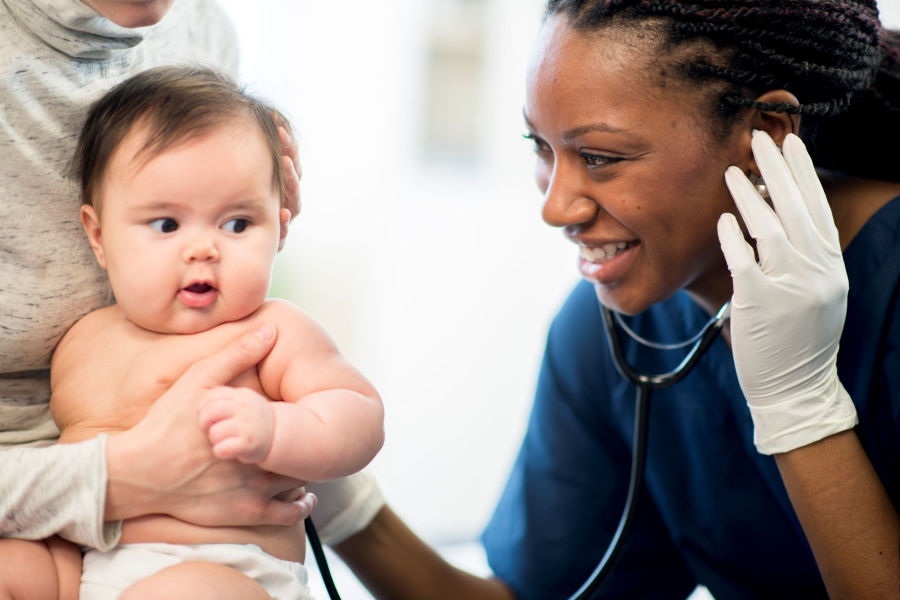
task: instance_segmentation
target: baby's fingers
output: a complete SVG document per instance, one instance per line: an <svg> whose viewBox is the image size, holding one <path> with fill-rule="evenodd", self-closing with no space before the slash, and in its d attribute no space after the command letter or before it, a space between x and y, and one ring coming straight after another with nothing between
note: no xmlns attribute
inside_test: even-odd
<svg viewBox="0 0 900 600"><path fill-rule="evenodd" d="M242 437L242 432L238 420L233 418L226 418L211 425L207 432L207 436L211 444L215 445L224 440L230 438L237 438Z"/></svg>
<svg viewBox="0 0 900 600"><path fill-rule="evenodd" d="M198 412L198 422L199 426L204 433L209 435L211 426L235 415L235 407L234 403L227 399L219 398L214 398L205 402Z"/></svg>
<svg viewBox="0 0 900 600"><path fill-rule="evenodd" d="M241 460L246 452L246 447L243 441L239 438L227 438L214 444L212 449L214 456L220 460ZM242 462L251 462L247 461L242 460Z"/></svg>

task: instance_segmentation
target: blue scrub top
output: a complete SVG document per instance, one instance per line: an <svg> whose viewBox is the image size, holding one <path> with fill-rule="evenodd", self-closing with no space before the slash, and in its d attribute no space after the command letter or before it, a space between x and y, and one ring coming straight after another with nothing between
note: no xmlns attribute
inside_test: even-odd
<svg viewBox="0 0 900 600"><path fill-rule="evenodd" d="M827 599L823 582L772 457L759 454L753 444L753 424L735 373L732 354L719 338L690 375L674 387L653 392L645 489L626 552L596 598L686 598L697 584L706 585L717 599ZM482 538L492 570L523 600L566 598L580 587L599 562L617 526L627 493L634 422L634 388L616 372L609 351L593 286L586 282L578 284L551 326L527 433L499 505ZM856 404L860 421L856 431L896 508L900 505L900 425L900 319L896 318L900 301L900 198L896 198L869 220L844 253L850 284L848 313L838 359L839 376ZM677 342L693 336L709 318L683 291L627 321L638 334L653 341ZM621 335L629 362L647 373L674 369L685 352L650 350Z"/></svg>

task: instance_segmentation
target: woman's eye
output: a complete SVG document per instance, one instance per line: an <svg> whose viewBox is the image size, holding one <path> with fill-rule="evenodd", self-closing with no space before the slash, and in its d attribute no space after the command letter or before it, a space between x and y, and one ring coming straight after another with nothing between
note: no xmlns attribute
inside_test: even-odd
<svg viewBox="0 0 900 600"><path fill-rule="evenodd" d="M162 233L170 233L176 231L178 228L178 223L174 220L170 218L160 218L150 222L149 226L156 231Z"/></svg>
<svg viewBox="0 0 900 600"><path fill-rule="evenodd" d="M536 152L542 152L550 150L549 146L542 140L531 133L523 134L523 138L529 140L533 143L533 150Z"/></svg>
<svg viewBox="0 0 900 600"><path fill-rule="evenodd" d="M228 232L233 233L242 233L249 227L250 223L248 219L240 218L236 218L228 221L223 225L223 229Z"/></svg>
<svg viewBox="0 0 900 600"><path fill-rule="evenodd" d="M622 157L605 155L592 153L582 152L581 155L586 164L590 168L592 168L610 165L619 162L624 159Z"/></svg>

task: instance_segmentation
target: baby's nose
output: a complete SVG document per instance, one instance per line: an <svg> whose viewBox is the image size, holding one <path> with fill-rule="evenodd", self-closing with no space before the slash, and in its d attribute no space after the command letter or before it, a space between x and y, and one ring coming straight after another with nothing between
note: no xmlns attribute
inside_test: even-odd
<svg viewBox="0 0 900 600"><path fill-rule="evenodd" d="M210 240L206 239L198 240L191 244L185 249L184 258L185 262L200 261L213 261L219 259L219 254L215 244Z"/></svg>

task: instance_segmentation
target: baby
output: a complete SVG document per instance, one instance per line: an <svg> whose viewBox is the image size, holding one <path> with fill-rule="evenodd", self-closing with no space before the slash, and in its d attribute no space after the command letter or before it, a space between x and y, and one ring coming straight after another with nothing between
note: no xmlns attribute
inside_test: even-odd
<svg viewBox="0 0 900 600"><path fill-rule="evenodd" d="M144 72L112 89L92 108L79 141L76 159L84 195L80 218L99 264L107 271L117 303L87 315L72 327L56 349L51 366L51 413L61 432L61 444L134 427L157 398L193 364L215 353L241 334L269 322L278 331L274 349L254 368L206 396L199 407L198 425L208 437L216 458L237 460L304 481L322 481L346 476L366 466L383 444L383 406L373 386L341 356L326 333L309 315L290 303L266 299L282 228L291 216L283 205L284 185L278 124L287 120L216 71L193 67L163 67ZM110 552L88 551L84 558L80 600L184 597L245 600L258 591L283 600L307 598L303 527L214 528L197 526L161 514L125 521L120 545Z"/></svg>

